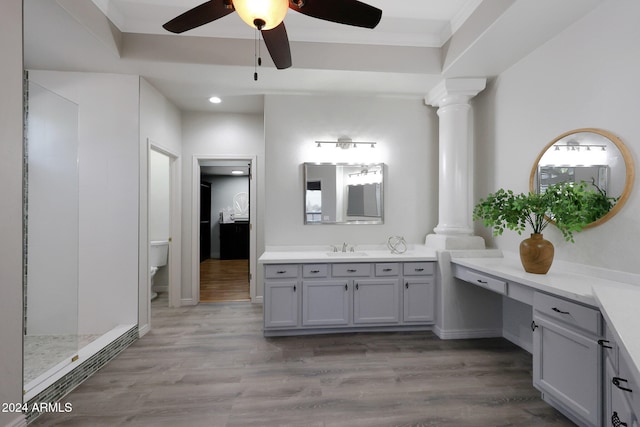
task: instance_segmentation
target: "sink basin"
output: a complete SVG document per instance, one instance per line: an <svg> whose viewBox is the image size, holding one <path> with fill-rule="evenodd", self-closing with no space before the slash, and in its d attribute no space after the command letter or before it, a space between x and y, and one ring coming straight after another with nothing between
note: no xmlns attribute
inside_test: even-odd
<svg viewBox="0 0 640 427"><path fill-rule="evenodd" d="M337 258L344 257L358 257L367 256L369 255L365 252L359 252L355 251L357 252L327 252L327 256L332 257L339 257Z"/></svg>

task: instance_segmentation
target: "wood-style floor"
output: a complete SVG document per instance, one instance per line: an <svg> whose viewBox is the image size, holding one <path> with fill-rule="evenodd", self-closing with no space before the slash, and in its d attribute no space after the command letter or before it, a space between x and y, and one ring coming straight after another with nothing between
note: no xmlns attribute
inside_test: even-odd
<svg viewBox="0 0 640 427"><path fill-rule="evenodd" d="M200 263L200 302L215 302L246 301L250 301L249 280L249 260L230 260L208 259Z"/></svg>
<svg viewBox="0 0 640 427"><path fill-rule="evenodd" d="M151 331L62 400L73 405L69 413L46 413L34 422L33 426L141 426L145 427L178 426L198 427L297 426L303 427L330 426L366 427L389 426L569 426L574 425L541 400L537 391L532 387L532 356L504 339L440 340L431 333L371 333L273 338L262 337L262 306L249 303L215 303L172 309L167 307L166 295L162 294L153 302Z"/></svg>

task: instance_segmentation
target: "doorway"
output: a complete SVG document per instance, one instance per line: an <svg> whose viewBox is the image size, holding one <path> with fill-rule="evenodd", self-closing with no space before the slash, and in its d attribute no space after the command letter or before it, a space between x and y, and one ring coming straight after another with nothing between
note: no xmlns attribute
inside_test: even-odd
<svg viewBox="0 0 640 427"><path fill-rule="evenodd" d="M150 319L151 301L154 292L160 295L162 301L170 307L180 307L180 297L181 258L180 254L181 236L180 177L179 156L148 138L147 143L146 190L147 194L145 205L142 209L146 210L147 226L141 244L140 252L147 255L141 258L141 283L146 283L140 293L140 315ZM157 252L158 244L167 246L167 257L159 262L153 259L152 247L155 246L153 252ZM164 265L154 266L155 263Z"/></svg>
<svg viewBox="0 0 640 427"><path fill-rule="evenodd" d="M216 302L251 301L251 213L251 169L252 163L250 159L200 159L200 176L199 261L199 302Z"/></svg>

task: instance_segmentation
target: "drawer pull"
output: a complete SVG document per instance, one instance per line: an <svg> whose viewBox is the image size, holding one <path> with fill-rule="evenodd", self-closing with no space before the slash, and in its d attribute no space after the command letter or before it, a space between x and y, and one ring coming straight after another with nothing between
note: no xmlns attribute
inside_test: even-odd
<svg viewBox="0 0 640 427"><path fill-rule="evenodd" d="M626 387L621 386L620 382L628 383L628 380L618 377L613 377L612 379L612 383L619 389L628 392L632 392L632 389L630 389Z"/></svg>
<svg viewBox="0 0 640 427"><path fill-rule="evenodd" d="M348 291L348 284L345 284L345 291Z"/></svg>
<svg viewBox="0 0 640 427"><path fill-rule="evenodd" d="M311 270L310 273L315 274L319 273L321 271L319 270Z"/></svg>
<svg viewBox="0 0 640 427"><path fill-rule="evenodd" d="M409 289L409 284L407 281L405 284L406 289Z"/></svg>
<svg viewBox="0 0 640 427"><path fill-rule="evenodd" d="M347 269L347 272L352 273L354 273L358 271L355 269Z"/></svg>
<svg viewBox="0 0 640 427"><path fill-rule="evenodd" d="M296 285L293 286L293 291L296 292Z"/></svg>
<svg viewBox="0 0 640 427"><path fill-rule="evenodd" d="M416 272L420 272L424 271L424 268L415 268L415 269Z"/></svg>
<svg viewBox="0 0 640 427"><path fill-rule="evenodd" d="M555 307L554 307L551 309L555 312L562 314L571 314L567 311L563 311Z"/></svg>
<svg viewBox="0 0 640 427"><path fill-rule="evenodd" d="M277 274L284 274L288 271L284 270L281 270L277 271Z"/></svg>
<svg viewBox="0 0 640 427"><path fill-rule="evenodd" d="M488 282L480 279L477 279L477 282L481 284L488 284Z"/></svg>
<svg viewBox="0 0 640 427"><path fill-rule="evenodd" d="M538 325L536 325L535 321L532 321L531 324L531 330L534 331L535 331L536 328L538 328Z"/></svg>
<svg viewBox="0 0 640 427"><path fill-rule="evenodd" d="M626 427L629 425L626 423L621 421L616 411L614 411L611 418L612 426L615 427L619 427L623 426Z"/></svg>
<svg viewBox="0 0 640 427"><path fill-rule="evenodd" d="M393 270L390 268L385 268L384 267L383 272L390 272Z"/></svg>
<svg viewBox="0 0 640 427"><path fill-rule="evenodd" d="M359 290L359 286L357 282L355 285L355 289L358 290Z"/></svg>
<svg viewBox="0 0 640 427"><path fill-rule="evenodd" d="M602 347L608 349L612 349L613 347L608 345L606 345L610 343L610 341L602 339L601 339L596 342Z"/></svg>

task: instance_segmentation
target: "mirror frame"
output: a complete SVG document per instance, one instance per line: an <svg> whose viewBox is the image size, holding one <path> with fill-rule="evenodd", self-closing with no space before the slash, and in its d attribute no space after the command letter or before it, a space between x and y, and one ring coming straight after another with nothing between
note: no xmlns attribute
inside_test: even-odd
<svg viewBox="0 0 640 427"><path fill-rule="evenodd" d="M594 133L603 136L613 143L621 153L624 160L625 169L625 184L622 193L614 206L608 213L584 227L585 229L597 226L609 220L619 212L630 196L635 178L635 169L632 154L620 138L616 136L611 132L596 128L580 128L563 133L558 136L545 146L537 157L534 163L530 174L529 187L529 192L537 192L535 185L535 180L540 161L544 154L556 143L567 136L578 133Z"/></svg>
<svg viewBox="0 0 640 427"><path fill-rule="evenodd" d="M305 162L302 164L303 188L303 195L302 199L303 211L303 225L313 225L311 226L322 225L380 225L384 224L384 179L386 175L386 166L384 162L374 163L342 163L320 162ZM333 222L308 222L306 215L306 189L308 174L306 169L310 166L334 166L357 167L365 168L380 167L383 179L380 187L381 207L380 216L376 219Z"/></svg>

